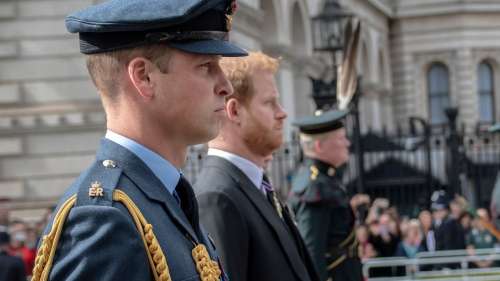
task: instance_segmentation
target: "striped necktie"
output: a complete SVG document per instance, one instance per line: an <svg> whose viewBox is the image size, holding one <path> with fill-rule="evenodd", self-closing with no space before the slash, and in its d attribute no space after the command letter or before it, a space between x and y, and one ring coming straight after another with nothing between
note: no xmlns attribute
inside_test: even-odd
<svg viewBox="0 0 500 281"><path fill-rule="evenodd" d="M280 218L283 219L283 209L281 204L272 186L267 180L267 176L265 175L264 174L262 182L261 187L266 192L266 196L268 200L275 210Z"/></svg>

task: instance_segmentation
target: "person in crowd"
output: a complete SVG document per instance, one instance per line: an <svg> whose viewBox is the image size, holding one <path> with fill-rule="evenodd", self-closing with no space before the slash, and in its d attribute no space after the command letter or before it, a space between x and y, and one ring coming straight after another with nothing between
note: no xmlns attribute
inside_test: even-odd
<svg viewBox="0 0 500 281"><path fill-rule="evenodd" d="M373 245L378 254L379 257L389 257L393 256L400 241L399 232L394 228L397 228L397 224L388 212L384 212L379 218L377 227L372 229L376 230L370 234L370 241Z"/></svg>
<svg viewBox="0 0 500 281"><path fill-rule="evenodd" d="M270 155L282 145L284 122L287 115L282 108L275 80L275 75L279 66L279 61L260 52L253 52L247 57L238 59L224 58L221 62L222 67L234 88L234 94L226 98L225 106L226 112L219 135L209 143L208 155L195 185L195 190L200 206L200 219L214 239L222 258L222 262L231 280L244 281L299 281L319 280L314 266L289 212L278 197L275 190L264 173L265 164L271 159Z"/></svg>
<svg viewBox="0 0 500 281"><path fill-rule="evenodd" d="M48 280L83 281L136 280L227 280L214 247L199 222L198 207L192 187L179 170L184 166L189 146L206 142L217 136L224 114L224 97L233 93L232 86L225 76L219 63L222 56L246 56L247 52L228 41L232 18L237 6L235 1L225 0L162 0L136 0L118 1L113 0L102 2L71 14L66 19L66 27L72 33L78 33L81 52L85 54L89 73L101 99L106 116L107 131L94 161L63 195L45 232L46 237L40 242L39 261L35 267L33 280L44 279L49 271ZM45 251L55 249L55 255L47 256ZM62 233L57 243L53 243L58 233Z"/></svg>
<svg viewBox="0 0 500 281"><path fill-rule="evenodd" d="M355 194L351 199L350 203L353 210L355 214L356 220L356 225L360 225L364 224L368 216L370 208L370 197L366 194Z"/></svg>
<svg viewBox="0 0 500 281"><path fill-rule="evenodd" d="M426 210L422 210L419 214L418 218L420 225L422 229L422 243L421 243L424 251L431 251L429 252L435 251L436 247L435 242L436 244L434 233L432 215L430 211Z"/></svg>
<svg viewBox="0 0 500 281"><path fill-rule="evenodd" d="M473 219L471 231L467 234L466 238L467 252L471 255L475 255L475 249L489 249L494 248L497 243L497 239L486 229L483 223L483 219L488 222L490 221L489 215L486 209L477 209L477 217ZM495 260L489 259L481 259L473 262L473 266L480 268L486 268L492 266Z"/></svg>
<svg viewBox="0 0 500 281"><path fill-rule="evenodd" d="M472 229L473 216L470 211L464 211L459 218L459 222L464 232L465 237L467 237L468 234Z"/></svg>
<svg viewBox="0 0 500 281"><path fill-rule="evenodd" d="M12 221L9 227L9 231L11 238L11 242L9 250L10 254L19 257L23 260L26 275L31 275L34 265L36 253L35 247L30 247L28 238L29 228L27 224L19 220L14 220L16 221ZM30 246L35 246L32 242Z"/></svg>
<svg viewBox="0 0 500 281"><path fill-rule="evenodd" d="M419 221L415 219L411 219L408 223L407 227L403 233L402 241L398 245L395 252L395 256L407 257L408 258L415 258L417 253L421 252L425 250L421 242L423 238L421 227Z"/></svg>
<svg viewBox="0 0 500 281"><path fill-rule="evenodd" d="M0 281L26 281L27 275L26 275L23 261L20 257L9 255L10 235L4 231L0 231Z"/></svg>
<svg viewBox="0 0 500 281"><path fill-rule="evenodd" d="M465 249L465 233L456 216L460 215L462 212L461 206L459 201L453 201L450 206L450 201L445 191L440 190L434 192L431 198L431 207L433 211L434 225L434 229L436 244L436 251ZM450 208L453 210L452 215L450 215Z"/></svg>
<svg viewBox="0 0 500 281"><path fill-rule="evenodd" d="M377 252L375 250L373 246L369 241L369 231L367 226L363 224L356 227L356 237L358 241L359 245L358 246L358 254L362 262L363 261L364 261L377 256Z"/></svg>
<svg viewBox="0 0 500 281"><path fill-rule="evenodd" d="M367 223L371 223L372 221L377 220L379 219L381 214L385 212L390 206L390 202L385 198L375 198L369 210L368 217L367 215L366 221Z"/></svg>
<svg viewBox="0 0 500 281"><path fill-rule="evenodd" d="M297 120L293 123L299 128L301 145L306 159L300 166L292 182L292 188L289 197L289 203L295 214L299 229L312 256L322 281L327 280L341 281L346 280L354 281L362 280L361 263L358 254L357 242L355 232L356 221L355 212L357 208L349 198L345 187L342 182L342 176L341 167L349 160L349 149L350 143L346 136L343 120L348 112L332 109L313 116L308 116Z"/></svg>

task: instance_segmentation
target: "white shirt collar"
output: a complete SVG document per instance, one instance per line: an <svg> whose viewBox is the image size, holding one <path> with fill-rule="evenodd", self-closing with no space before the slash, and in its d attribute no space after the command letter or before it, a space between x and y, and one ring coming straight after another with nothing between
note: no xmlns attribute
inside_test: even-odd
<svg viewBox="0 0 500 281"><path fill-rule="evenodd" d="M209 148L207 155L212 156L216 156L220 157L229 161L237 167L248 177L258 190L265 194L265 191L261 187L263 175L263 169L258 166L254 163L242 157L232 153L218 149L213 148Z"/></svg>

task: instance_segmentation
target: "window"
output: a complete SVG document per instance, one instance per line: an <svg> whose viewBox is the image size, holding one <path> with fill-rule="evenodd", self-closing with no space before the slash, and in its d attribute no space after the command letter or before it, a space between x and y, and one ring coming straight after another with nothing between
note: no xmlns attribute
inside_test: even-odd
<svg viewBox="0 0 500 281"><path fill-rule="evenodd" d="M449 93L449 74L448 70L446 66L440 63L433 63L429 70L427 79L428 83L428 88L430 112L430 118L431 124L441 124L446 123L447 119L444 110L450 106Z"/></svg>
<svg viewBox="0 0 500 281"><path fill-rule="evenodd" d="M478 71L478 82L479 104L479 122L492 123L494 122L494 91L493 74L493 70L490 64L486 62L482 62L479 66Z"/></svg>

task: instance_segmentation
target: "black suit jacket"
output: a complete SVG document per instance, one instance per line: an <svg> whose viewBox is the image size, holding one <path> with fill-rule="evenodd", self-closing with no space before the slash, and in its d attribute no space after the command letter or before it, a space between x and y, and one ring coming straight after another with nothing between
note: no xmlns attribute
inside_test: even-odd
<svg viewBox="0 0 500 281"><path fill-rule="evenodd" d="M266 198L242 171L230 162L222 158L214 156L208 156L203 168L194 187L199 203L200 221L206 228L215 241L225 270L231 281L292 281L296 280L307 281L319 280L310 259L306 251L301 252L302 241L294 236L296 229L291 229L282 221Z"/></svg>

